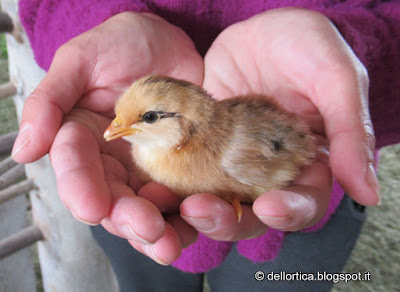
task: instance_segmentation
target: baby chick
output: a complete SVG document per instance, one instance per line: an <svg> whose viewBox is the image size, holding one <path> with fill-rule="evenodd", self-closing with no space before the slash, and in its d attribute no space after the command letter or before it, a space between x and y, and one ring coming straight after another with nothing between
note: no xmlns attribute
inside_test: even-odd
<svg viewBox="0 0 400 292"><path fill-rule="evenodd" d="M220 101L216 101L203 89L186 81L160 76L147 76L136 81L118 100L115 107L116 117L105 131L104 138L108 141L122 137L131 143L133 160L137 167L151 179L166 186L180 196L184 197L197 193L213 193L233 204L239 223L242 215L240 202L252 203L255 199L267 191L286 187L298 176L302 168L310 164L315 156L315 140L307 126L292 114L286 112L268 97L259 95L246 95Z"/></svg>

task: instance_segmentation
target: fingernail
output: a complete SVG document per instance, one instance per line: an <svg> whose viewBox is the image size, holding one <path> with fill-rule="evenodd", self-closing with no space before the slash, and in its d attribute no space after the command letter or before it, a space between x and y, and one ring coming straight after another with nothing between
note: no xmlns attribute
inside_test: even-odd
<svg viewBox="0 0 400 292"><path fill-rule="evenodd" d="M205 232L209 232L215 229L216 227L216 223L214 219L210 217L201 218L195 217L190 217L181 215L181 217L194 227L196 229L199 231Z"/></svg>
<svg viewBox="0 0 400 292"><path fill-rule="evenodd" d="M25 124L21 126L21 127L16 140L13 147L12 152L12 158L13 158L29 143L31 134L31 128L30 124Z"/></svg>
<svg viewBox="0 0 400 292"><path fill-rule="evenodd" d="M373 163L369 163L368 166L367 175L367 179L370 186L374 191L376 194L378 198L378 205L382 204L381 203L380 192L379 188L379 184L375 170Z"/></svg>
<svg viewBox="0 0 400 292"><path fill-rule="evenodd" d="M153 244L139 236L130 225L126 224L120 227L121 232L125 235L128 240L131 240L148 245Z"/></svg>
<svg viewBox="0 0 400 292"><path fill-rule="evenodd" d="M259 216L260 220L261 220L267 225L272 228L285 228L289 226L293 221L293 218L289 216L278 217L264 216Z"/></svg>
<svg viewBox="0 0 400 292"><path fill-rule="evenodd" d="M147 254L151 254L151 256L153 259L153 260L162 265L167 266L170 264L166 263L159 258L156 254L154 250L154 247L150 245L149 246L145 246L146 252Z"/></svg>
<svg viewBox="0 0 400 292"><path fill-rule="evenodd" d="M96 222L97 223L87 221L83 219L76 215L76 213L72 210L70 210L71 213L75 219L85 224L92 226L96 226L100 223Z"/></svg>

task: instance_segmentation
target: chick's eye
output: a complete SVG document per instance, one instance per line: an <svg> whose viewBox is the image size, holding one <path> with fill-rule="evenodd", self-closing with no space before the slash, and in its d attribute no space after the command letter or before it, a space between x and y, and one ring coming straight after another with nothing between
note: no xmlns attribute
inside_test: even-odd
<svg viewBox="0 0 400 292"><path fill-rule="evenodd" d="M143 121L150 124L153 123L157 122L160 118L160 116L157 112L153 112L152 111L145 113L143 116Z"/></svg>

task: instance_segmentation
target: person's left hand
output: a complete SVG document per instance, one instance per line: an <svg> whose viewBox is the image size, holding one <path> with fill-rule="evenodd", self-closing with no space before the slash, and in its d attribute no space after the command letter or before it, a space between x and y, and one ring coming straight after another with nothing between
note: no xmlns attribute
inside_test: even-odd
<svg viewBox="0 0 400 292"><path fill-rule="evenodd" d="M258 198L252 206L243 206L243 221L238 225L232 206L221 199L211 194L196 194L184 200L180 208L182 216L187 222L212 239L230 241L256 237L264 233L268 227L286 231L295 231L312 225L319 221L325 213L330 199L332 180L331 169L334 176L355 201L365 205L376 205L379 200L377 181L373 169L374 138L368 110L368 76L364 67L333 25L326 17L319 13L297 8L283 8L269 11L231 26L219 35L205 57L205 78L202 86L217 98L227 98L252 92L272 96L286 109L297 114L309 124L321 146L315 162L304 170L299 178L289 187L283 190L270 191Z"/></svg>

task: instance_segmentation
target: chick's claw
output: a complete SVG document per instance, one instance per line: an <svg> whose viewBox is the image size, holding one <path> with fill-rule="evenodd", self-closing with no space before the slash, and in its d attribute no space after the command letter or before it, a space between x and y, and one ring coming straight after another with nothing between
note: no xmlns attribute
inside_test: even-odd
<svg viewBox="0 0 400 292"><path fill-rule="evenodd" d="M241 201L237 198L233 198L235 199L232 199L231 203L235 211L236 218L238 223L242 222L241 221L243 212L242 209L240 202Z"/></svg>

